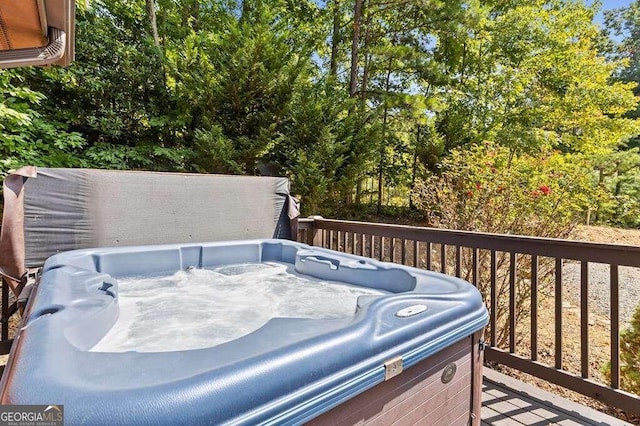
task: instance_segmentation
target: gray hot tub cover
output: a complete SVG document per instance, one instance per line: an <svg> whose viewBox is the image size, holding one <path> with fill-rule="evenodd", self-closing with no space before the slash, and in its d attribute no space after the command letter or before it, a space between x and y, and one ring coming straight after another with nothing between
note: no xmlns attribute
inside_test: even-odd
<svg viewBox="0 0 640 426"><path fill-rule="evenodd" d="M11 284L14 292L27 268L40 267L48 257L58 252L82 248L198 242L264 238L278 238L293 239L298 215L298 203L289 195L289 183L286 178L242 176L76 169L38 168L29 165L9 175L4 180L4 210L0 240L0 273L15 283Z"/></svg>

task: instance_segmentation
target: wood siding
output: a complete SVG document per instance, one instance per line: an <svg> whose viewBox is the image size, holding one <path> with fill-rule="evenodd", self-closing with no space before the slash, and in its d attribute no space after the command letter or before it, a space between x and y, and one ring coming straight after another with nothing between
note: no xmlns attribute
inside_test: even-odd
<svg viewBox="0 0 640 426"><path fill-rule="evenodd" d="M426 424L433 425L466 425L470 423L472 407L474 412L480 401L473 401L473 397L478 398L480 390L474 391L472 384L480 388L482 384L473 378L482 367L481 356L473 356L473 346L477 346L479 336L466 338L407 369L399 375L366 391L312 420L308 425L378 425L382 426ZM446 366L451 363L456 363L456 372L450 383L442 383L442 374ZM475 417L479 423L479 412Z"/></svg>

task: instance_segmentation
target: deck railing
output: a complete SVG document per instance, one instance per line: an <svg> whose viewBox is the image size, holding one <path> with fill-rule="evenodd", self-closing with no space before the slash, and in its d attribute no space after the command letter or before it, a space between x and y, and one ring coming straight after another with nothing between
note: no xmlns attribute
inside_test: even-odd
<svg viewBox="0 0 640 426"><path fill-rule="evenodd" d="M531 237L490 234L409 226L332 220L316 217L299 220L298 240L309 244L449 274L464 278L480 288L490 314L490 320L486 336L485 360L510 367L632 413L640 414L640 397L620 390L620 316L619 307L621 266L640 268L640 247ZM609 383L594 378L590 358L590 298L589 265L594 263L609 265L610 332L608 339L610 366ZM562 270L566 265L575 266L574 272L579 276L579 324L579 334L570 338L579 340L579 371L567 371L566 358L577 354L567 352L567 315L562 313L566 306L566 277ZM552 337L546 336L545 347L553 346L553 351L546 350L543 358L539 336L541 328L540 318L544 318L546 329L552 329ZM626 283L637 287L640 283ZM540 309L544 301L545 313Z"/></svg>

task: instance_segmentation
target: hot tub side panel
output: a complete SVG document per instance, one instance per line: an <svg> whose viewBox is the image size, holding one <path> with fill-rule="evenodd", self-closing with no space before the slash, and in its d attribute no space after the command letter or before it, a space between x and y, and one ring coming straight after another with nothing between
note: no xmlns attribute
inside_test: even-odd
<svg viewBox="0 0 640 426"><path fill-rule="evenodd" d="M352 398L308 422L308 426L387 425L413 425L422 424L447 426L452 425L480 425L480 415L483 353L479 348L482 333L478 332L448 347L407 369L403 373ZM455 374L451 375L452 365L455 365Z"/></svg>

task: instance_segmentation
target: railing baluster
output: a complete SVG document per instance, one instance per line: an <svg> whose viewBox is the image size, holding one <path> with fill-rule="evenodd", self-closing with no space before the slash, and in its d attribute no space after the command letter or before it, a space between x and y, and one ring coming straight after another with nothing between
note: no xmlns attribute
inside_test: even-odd
<svg viewBox="0 0 640 426"><path fill-rule="evenodd" d="M330 231L329 234L329 249L333 249L334 247L334 243L333 245L334 239L334 231Z"/></svg>
<svg viewBox="0 0 640 426"><path fill-rule="evenodd" d="M474 286L478 287L478 249L473 247L472 252L472 282Z"/></svg>
<svg viewBox="0 0 640 426"><path fill-rule="evenodd" d="M447 267L447 259L446 246L445 244L441 244L441 272L446 275Z"/></svg>
<svg viewBox="0 0 640 426"><path fill-rule="evenodd" d="M414 267L419 268L419 244L418 240L413 240L413 252L414 256L413 265Z"/></svg>
<svg viewBox="0 0 640 426"><path fill-rule="evenodd" d="M515 293L516 287L516 264L517 258L515 252L511 252L510 255L509 289L509 350L511 353L515 353L516 341L516 315L515 317L516 303Z"/></svg>
<svg viewBox="0 0 640 426"><path fill-rule="evenodd" d="M460 245L456 245L455 248L455 276L459 278L461 277L461 266L462 248Z"/></svg>
<svg viewBox="0 0 640 426"><path fill-rule="evenodd" d="M556 258L555 261L555 369L562 369L563 364L562 353L562 324L563 320L562 307L562 271L563 267L561 258Z"/></svg>
<svg viewBox="0 0 640 426"><path fill-rule="evenodd" d="M532 254L531 259L531 331L530 329L531 337L531 360L536 361L538 357L538 349L537 344L538 326L537 322L538 314L538 257Z"/></svg>
<svg viewBox="0 0 640 426"><path fill-rule="evenodd" d="M7 314L9 307L9 288L7 278L6 280L3 276L1 282L2 283L1 296L2 300L1 315L2 320L1 329L1 340L8 340L9 332L9 324Z"/></svg>
<svg viewBox="0 0 640 426"><path fill-rule="evenodd" d="M390 243L390 260L391 262L395 262L396 259L395 254L395 243L396 239L395 238L391 238Z"/></svg>
<svg viewBox="0 0 640 426"><path fill-rule="evenodd" d="M497 325L497 301L496 286L497 266L496 251L491 249L490 256L490 323L491 327L490 342L492 347L496 347L497 333L496 327Z"/></svg>
<svg viewBox="0 0 640 426"><path fill-rule="evenodd" d="M619 280L618 265L611 264L610 267L610 307L611 313L610 317L611 329L610 331L611 335L611 387L618 390L620 383L619 370L619 353L620 349L619 334Z"/></svg>
<svg viewBox="0 0 640 426"><path fill-rule="evenodd" d="M401 263L404 265L406 265L406 241L405 239L401 239Z"/></svg>
<svg viewBox="0 0 640 426"><path fill-rule="evenodd" d="M380 237L380 241L379 256L379 260L382 261L384 257L384 242L385 238L384 237Z"/></svg>
<svg viewBox="0 0 640 426"><path fill-rule="evenodd" d="M355 231L354 233L351 233L351 254L355 254L356 252L356 243L357 239Z"/></svg>
<svg viewBox="0 0 640 426"><path fill-rule="evenodd" d="M360 249L360 253L358 253L362 256L365 256L365 250L366 238L364 232L362 235L361 233Z"/></svg>
<svg viewBox="0 0 640 426"><path fill-rule="evenodd" d="M347 244L348 242L348 232L346 231L345 230L342 234L342 240L343 252L346 253L348 252Z"/></svg>
<svg viewBox="0 0 640 426"><path fill-rule="evenodd" d="M432 270L432 243L427 241L426 246L426 269L428 270Z"/></svg>
<svg viewBox="0 0 640 426"><path fill-rule="evenodd" d="M375 258L374 251L375 253L375 236L372 234L370 237L370 256L368 257Z"/></svg>
<svg viewBox="0 0 640 426"><path fill-rule="evenodd" d="M589 320L588 297L589 291L588 262L582 260L581 265L581 308L580 306L581 314L580 320L581 326L581 374L583 378L589 378L589 343L588 334Z"/></svg>

